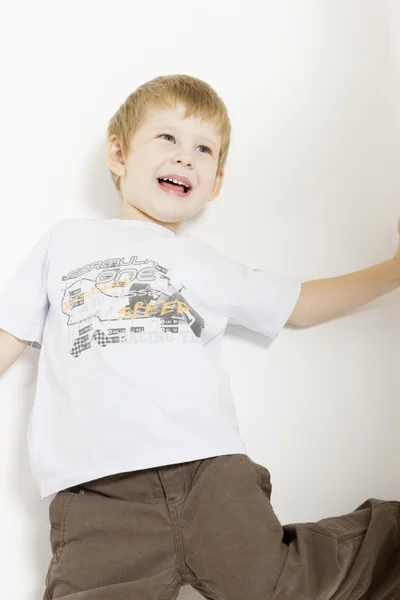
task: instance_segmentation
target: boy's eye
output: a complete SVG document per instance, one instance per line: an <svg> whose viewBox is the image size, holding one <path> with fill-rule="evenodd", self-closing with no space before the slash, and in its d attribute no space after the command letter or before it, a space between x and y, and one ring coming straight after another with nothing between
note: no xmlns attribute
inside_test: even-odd
<svg viewBox="0 0 400 600"><path fill-rule="evenodd" d="M202 145L198 146L201 147L202 147L207 149L209 154L213 153L212 152L210 148L206 146ZM165 136L175 139L174 136L173 136L169 134L163 134L159 137L165 137Z"/></svg>

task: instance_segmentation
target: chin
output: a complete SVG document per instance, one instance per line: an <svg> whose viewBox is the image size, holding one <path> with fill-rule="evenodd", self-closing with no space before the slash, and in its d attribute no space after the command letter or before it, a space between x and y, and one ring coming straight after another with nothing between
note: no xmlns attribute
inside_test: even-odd
<svg viewBox="0 0 400 600"><path fill-rule="evenodd" d="M181 222L183 220L188 219L191 215L182 210L172 211L171 210L167 211L155 210L147 213L150 216L154 219L158 220L159 222L172 224Z"/></svg>

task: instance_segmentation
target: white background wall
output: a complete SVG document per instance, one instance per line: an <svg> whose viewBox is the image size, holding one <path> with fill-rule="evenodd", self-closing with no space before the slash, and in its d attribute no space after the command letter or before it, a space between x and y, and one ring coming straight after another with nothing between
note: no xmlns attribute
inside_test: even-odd
<svg viewBox="0 0 400 600"><path fill-rule="evenodd" d="M32 2L16 0L0 4L0 49L2 58L0 220L1 291L40 234L63 217L119 217L119 200L104 160L107 122L134 88L160 74L186 73L208 81L226 101L233 127L232 145L221 196L200 215L182 227L181 233L189 232L253 267L309 279L325 278L359 270L393 257L398 241L400 134L400 5L394 0L279 0L216 0L161 2ZM352 511L368 498L399 499L400 413L399 350L400 318L399 309L400 291L395 291L344 317L309 329L284 329L273 343L240 327L229 327L220 361L231 378L242 437L253 460L263 464L272 472L272 505L281 522L311 521ZM29 468L26 430L34 398L39 351L29 347L0 379L0 476L0 529L2 533L1 587L3 596L17 600L41 600L50 556L48 498L42 502ZM186 586L181 597L199 597Z"/></svg>

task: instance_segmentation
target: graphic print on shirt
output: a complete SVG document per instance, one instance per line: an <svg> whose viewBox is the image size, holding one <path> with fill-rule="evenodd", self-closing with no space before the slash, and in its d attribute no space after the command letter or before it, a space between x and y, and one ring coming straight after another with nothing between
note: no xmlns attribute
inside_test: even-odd
<svg viewBox="0 0 400 600"><path fill-rule="evenodd" d="M77 359L83 351L90 349L93 341L104 348L109 344L143 340L143 334L148 341L166 341L165 336L178 336L184 334L200 338L205 324L204 320L185 299L182 293L184 286L172 284L167 269L154 260L132 256L129 260L118 258L100 260L77 269L62 277L64 284L62 292L62 311L68 317L69 353Z"/></svg>

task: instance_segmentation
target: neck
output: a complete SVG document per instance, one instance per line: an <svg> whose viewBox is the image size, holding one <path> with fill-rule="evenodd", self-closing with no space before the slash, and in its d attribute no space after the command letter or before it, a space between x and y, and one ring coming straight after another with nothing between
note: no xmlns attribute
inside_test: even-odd
<svg viewBox="0 0 400 600"><path fill-rule="evenodd" d="M140 220L154 223L160 225L169 229L175 233L179 227L180 223L167 223L159 221L138 209L138 208L130 204L123 200L122 203L121 213L119 218L122 220L129 220L127 219L136 220Z"/></svg>

